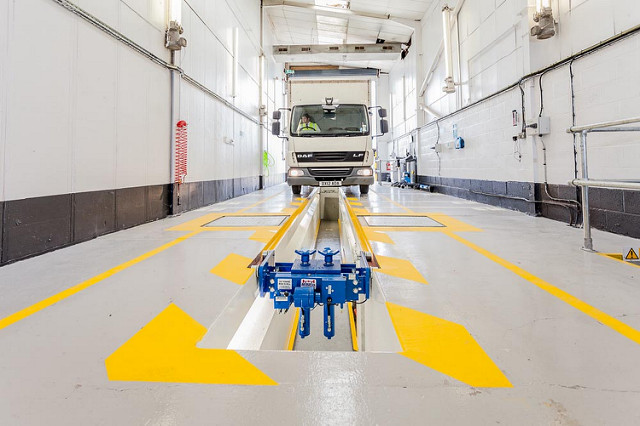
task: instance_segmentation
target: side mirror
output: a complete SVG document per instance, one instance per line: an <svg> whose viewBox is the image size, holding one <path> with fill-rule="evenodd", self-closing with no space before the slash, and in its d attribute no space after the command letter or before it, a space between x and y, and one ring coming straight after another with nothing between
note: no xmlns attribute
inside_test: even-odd
<svg viewBox="0 0 640 426"><path fill-rule="evenodd" d="M381 134L385 134L389 132L389 128L388 121L384 119L381 119L380 121L380 125L379 127Z"/></svg>
<svg viewBox="0 0 640 426"><path fill-rule="evenodd" d="M280 120L281 118L281 111L277 110L279 111L273 111L272 116L273 120Z"/></svg>
<svg viewBox="0 0 640 426"><path fill-rule="evenodd" d="M380 108L378 111L379 117L383 118L387 117L387 110L383 108Z"/></svg>
<svg viewBox="0 0 640 426"><path fill-rule="evenodd" d="M281 135L280 134L280 127L281 123L279 121L275 121L273 122L272 123L272 127L271 131L272 135L277 136ZM279 114L279 111L278 112ZM274 114L275 116L275 113Z"/></svg>

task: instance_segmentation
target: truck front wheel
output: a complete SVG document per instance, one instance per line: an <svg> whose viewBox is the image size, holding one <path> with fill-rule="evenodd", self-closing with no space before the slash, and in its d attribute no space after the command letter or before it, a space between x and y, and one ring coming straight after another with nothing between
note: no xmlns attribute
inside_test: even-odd
<svg viewBox="0 0 640 426"><path fill-rule="evenodd" d="M293 194L298 195L301 193L301 185L293 185L291 186L292 192Z"/></svg>
<svg viewBox="0 0 640 426"><path fill-rule="evenodd" d="M369 190L369 185L359 185L360 189L360 191L361 195L365 195L368 194Z"/></svg>

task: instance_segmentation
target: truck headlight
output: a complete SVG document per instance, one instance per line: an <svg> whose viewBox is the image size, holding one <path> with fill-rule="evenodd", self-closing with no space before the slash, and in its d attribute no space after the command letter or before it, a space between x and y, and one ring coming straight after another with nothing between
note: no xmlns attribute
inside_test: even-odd
<svg viewBox="0 0 640 426"><path fill-rule="evenodd" d="M290 177L299 177L304 176L304 173L302 169L292 168L290 168L288 173Z"/></svg>
<svg viewBox="0 0 640 426"><path fill-rule="evenodd" d="M373 174L373 170L370 168L364 168L362 169L358 169L357 171L357 175L362 176L372 176Z"/></svg>

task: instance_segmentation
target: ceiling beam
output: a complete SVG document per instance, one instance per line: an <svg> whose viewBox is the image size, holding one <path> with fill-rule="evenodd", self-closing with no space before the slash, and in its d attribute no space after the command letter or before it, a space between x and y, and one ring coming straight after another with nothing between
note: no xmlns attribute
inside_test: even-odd
<svg viewBox="0 0 640 426"><path fill-rule="evenodd" d="M317 11L326 16L341 17L359 17L390 21L408 28L414 31L413 27L404 23L399 21L404 18L397 18L390 15L384 15L358 11L354 11L350 9L344 9L331 7L319 6L312 4L304 3L292 0L263 0L263 7L266 8L283 7L283 6Z"/></svg>

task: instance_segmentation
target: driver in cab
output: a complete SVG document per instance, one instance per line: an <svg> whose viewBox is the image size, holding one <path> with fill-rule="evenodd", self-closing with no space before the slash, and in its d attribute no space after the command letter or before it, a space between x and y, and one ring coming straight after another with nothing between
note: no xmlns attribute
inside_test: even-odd
<svg viewBox="0 0 640 426"><path fill-rule="evenodd" d="M307 113L304 113L302 116L297 128L297 133L310 132L316 132L321 131L319 127L316 123L311 120L311 116Z"/></svg>

